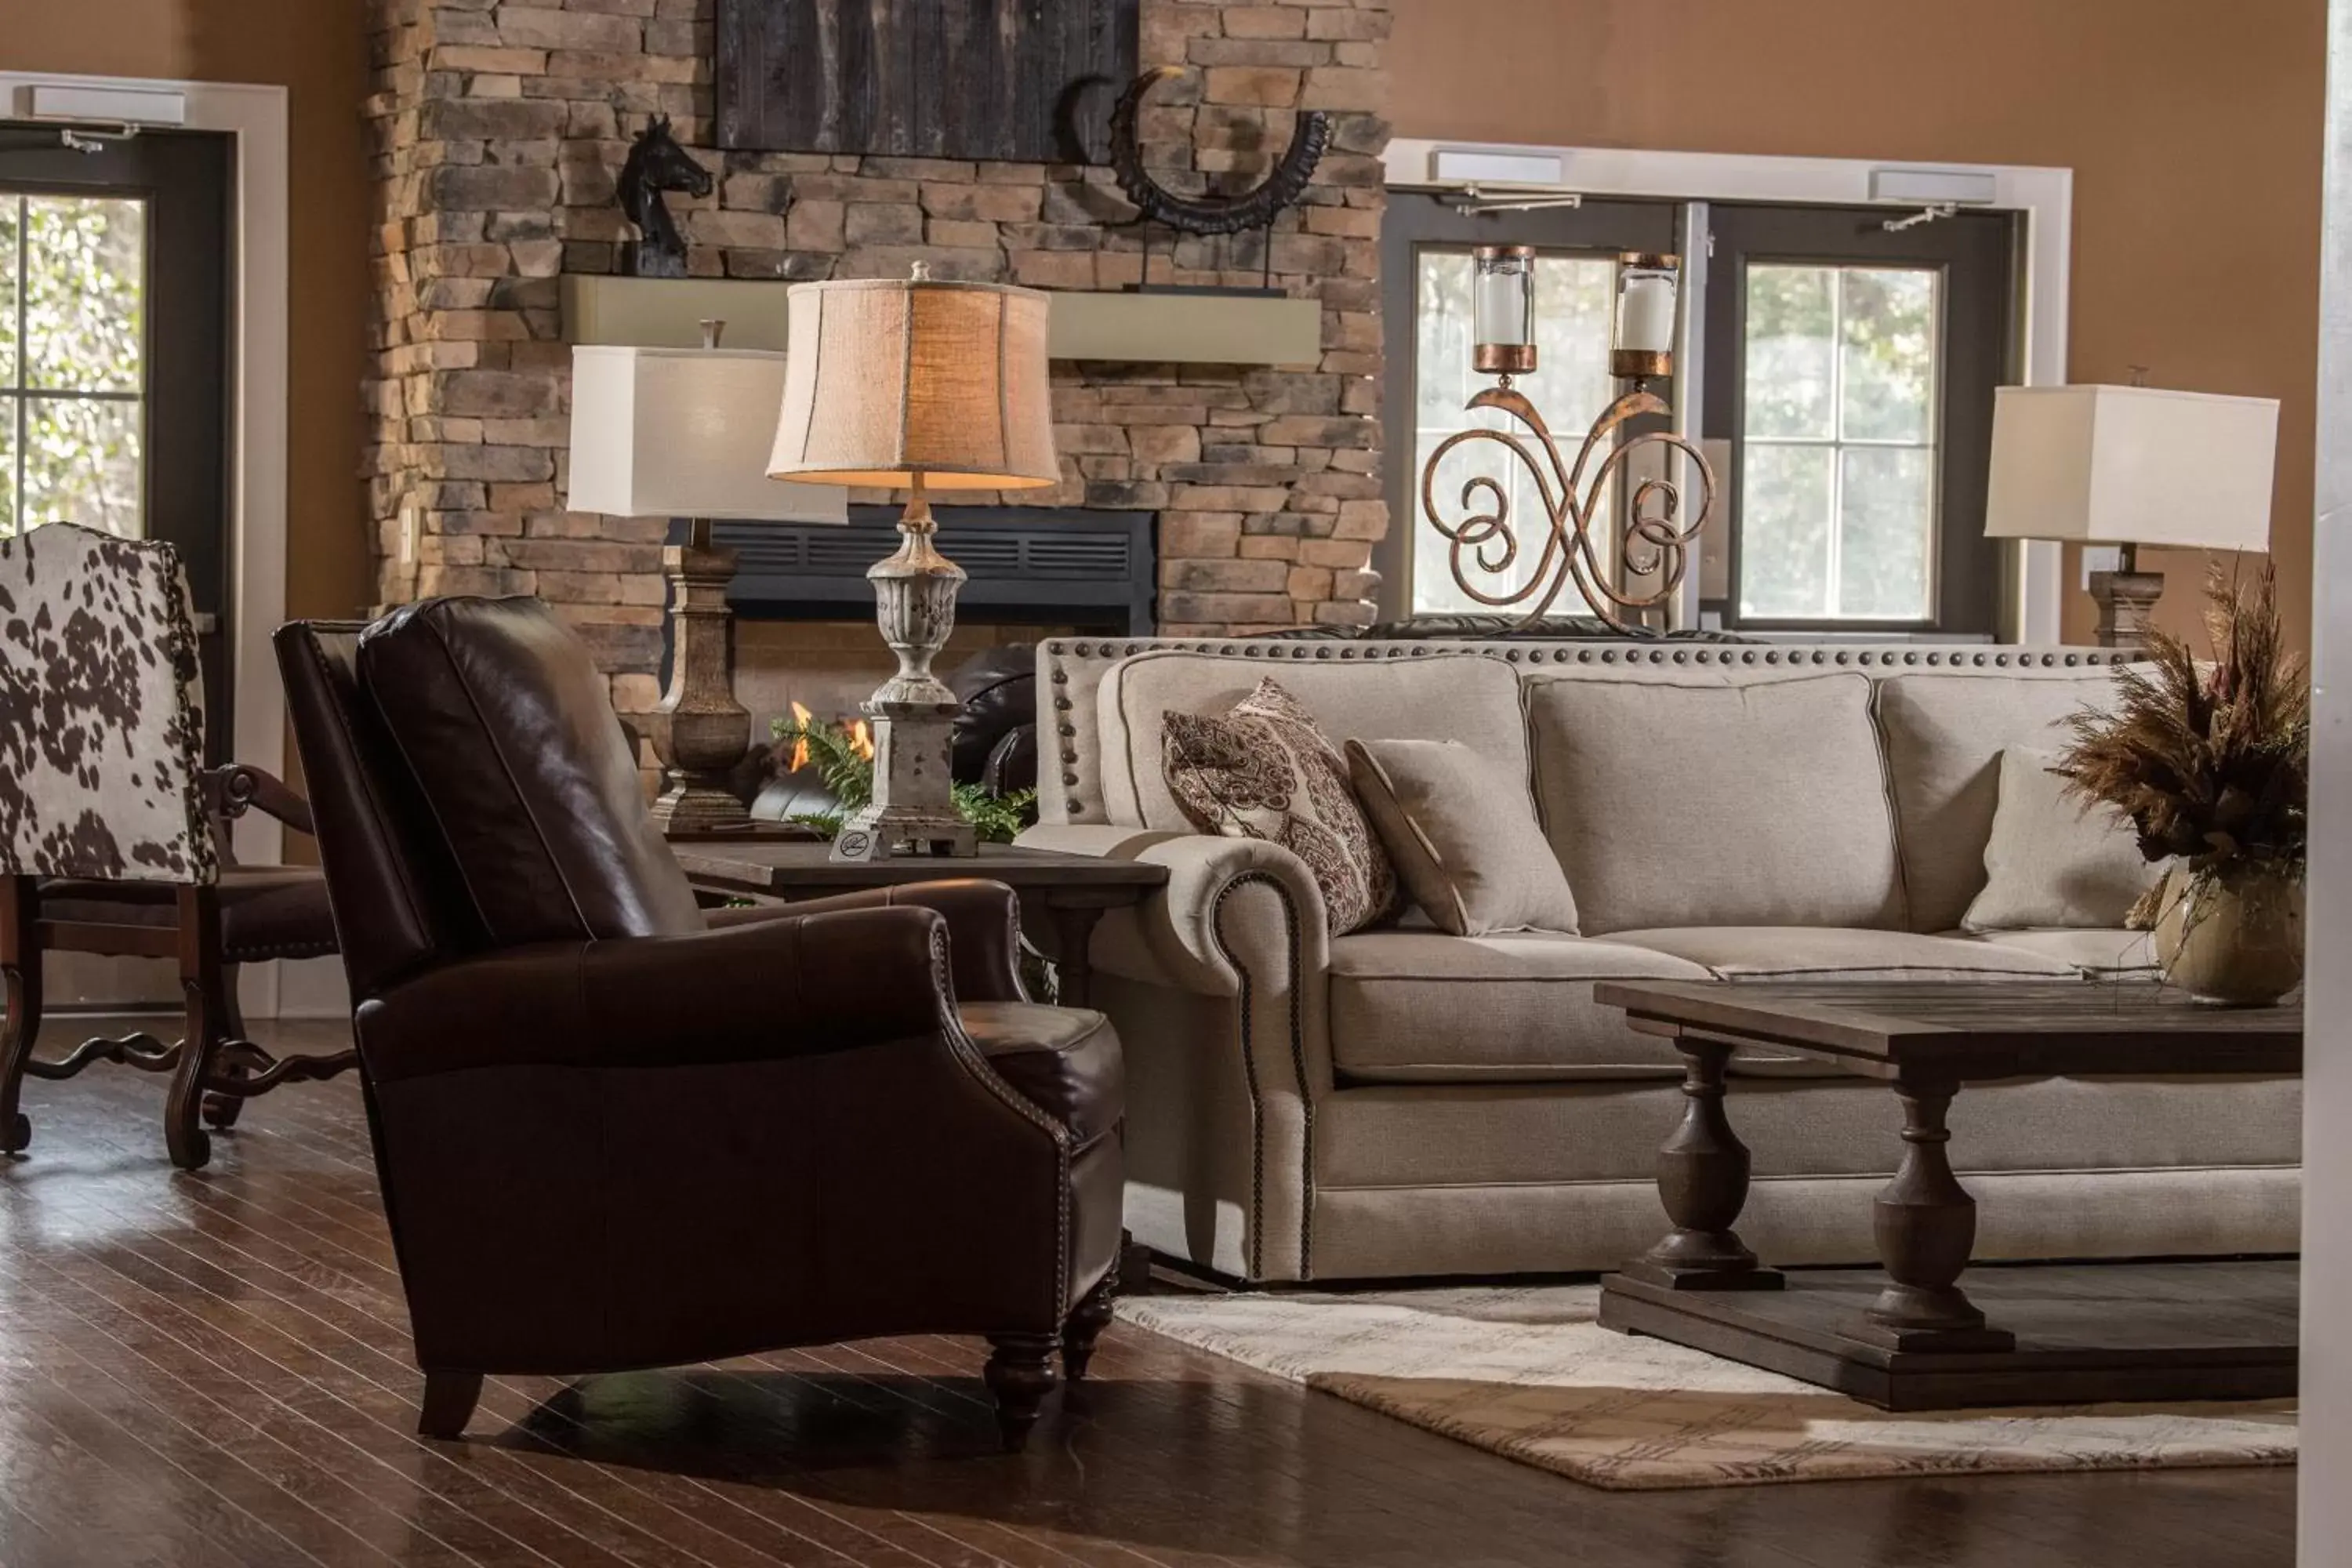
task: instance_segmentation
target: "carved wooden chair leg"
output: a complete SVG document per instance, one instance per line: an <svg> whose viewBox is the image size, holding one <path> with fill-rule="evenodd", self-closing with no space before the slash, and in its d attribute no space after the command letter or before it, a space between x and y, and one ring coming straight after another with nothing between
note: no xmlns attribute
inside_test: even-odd
<svg viewBox="0 0 2352 1568"><path fill-rule="evenodd" d="M1063 1329L1062 1344L1065 1373L1073 1384L1084 1380L1098 1337L1113 1320L1116 1271L1100 1281L1073 1310Z"/></svg>
<svg viewBox="0 0 2352 1568"><path fill-rule="evenodd" d="M180 972L184 1005L184 1030L165 1108L166 1142L173 1164L184 1172L199 1170L210 1161L211 1141L200 1124L204 1081L222 1037L218 907L208 888L185 888L181 890L178 937Z"/></svg>
<svg viewBox="0 0 2352 1568"><path fill-rule="evenodd" d="M221 966L219 1008L224 1038L236 1043L248 1039L237 991L238 965L226 963ZM246 1101L243 1096L210 1091L203 1093L201 1108L203 1121L214 1130L226 1131L235 1127ZM239 1081L251 1077L251 1068L242 1061L225 1060L217 1063L217 1076Z"/></svg>
<svg viewBox="0 0 2352 1568"><path fill-rule="evenodd" d="M33 944L33 882L28 877L8 876L0 888L0 979L5 979L6 1016L0 1027L0 1153L20 1153L29 1145L30 1125L20 1108L21 1087L40 1028L42 1002L40 955Z"/></svg>
<svg viewBox="0 0 2352 1568"><path fill-rule="evenodd" d="M427 1372L418 1428L420 1436L449 1441L460 1437L477 1405L485 1378L480 1373Z"/></svg>
<svg viewBox="0 0 2352 1568"><path fill-rule="evenodd" d="M1058 1382L1051 1359L1057 1344L1055 1336L1043 1334L1000 1334L988 1336L993 1352L984 1369L984 1380L997 1405L999 1423L1006 1452L1019 1452L1024 1447L1029 1432L1036 1423L1043 1402Z"/></svg>

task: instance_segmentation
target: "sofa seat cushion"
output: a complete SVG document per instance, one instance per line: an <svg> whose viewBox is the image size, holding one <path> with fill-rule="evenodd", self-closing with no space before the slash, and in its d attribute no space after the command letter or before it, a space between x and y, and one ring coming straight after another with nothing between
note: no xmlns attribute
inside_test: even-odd
<svg viewBox="0 0 2352 1568"><path fill-rule="evenodd" d="M2150 932L2124 930L2074 928L2012 931L1986 933L1954 932L1950 935L2065 963L2093 979L2154 979L2161 971Z"/></svg>
<svg viewBox="0 0 2352 1568"><path fill-rule="evenodd" d="M1644 948L1702 965L1716 977L1729 980L1972 981L2072 979L2081 972L2064 960L1995 942L1872 929L1717 926L1624 931L1612 934L1612 942Z"/></svg>
<svg viewBox="0 0 2352 1568"><path fill-rule="evenodd" d="M1528 702L1541 821L1574 894L1584 935L1701 924L1907 928L1892 809L1871 711L1872 682L1858 671L1579 668L1528 676Z"/></svg>
<svg viewBox="0 0 2352 1568"><path fill-rule="evenodd" d="M1334 1066L1344 1079L1362 1082L1485 1082L1678 1077L1677 1057L1664 1041L1633 1032L1617 1011L1593 1002L1592 984L1601 980L1639 978L1705 980L1706 969L1662 952L1543 931L1457 938L1435 931L1387 930L1336 938L1330 949L1329 1018Z"/></svg>
<svg viewBox="0 0 2352 1568"><path fill-rule="evenodd" d="M1074 1153L1117 1129L1124 1116L1123 1058L1118 1037L1104 1015L1092 1010L1017 1002L965 1002L958 1007L964 1029L994 1070L1026 1099L1069 1130Z"/></svg>

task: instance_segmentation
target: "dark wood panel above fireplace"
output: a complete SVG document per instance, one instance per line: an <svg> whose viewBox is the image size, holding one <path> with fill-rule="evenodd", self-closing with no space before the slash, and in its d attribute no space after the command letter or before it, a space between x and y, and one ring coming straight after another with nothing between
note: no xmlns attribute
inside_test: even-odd
<svg viewBox="0 0 2352 1568"><path fill-rule="evenodd" d="M971 575L958 600L959 619L972 624L1054 624L1129 636L1150 635L1154 627L1156 562L1153 513L1086 509L940 507L938 546ZM737 615L751 618L804 620L861 619L872 616L875 597L866 570L898 548L896 507L852 506L848 526L717 522L715 539L739 553L729 601Z"/></svg>
<svg viewBox="0 0 2352 1568"><path fill-rule="evenodd" d="M719 0L717 70L720 146L731 150L794 151L1020 162L1100 162L1107 154L1107 125L1113 98L1137 73L1139 0L1052 0L1052 4L942 4L936 0Z"/></svg>

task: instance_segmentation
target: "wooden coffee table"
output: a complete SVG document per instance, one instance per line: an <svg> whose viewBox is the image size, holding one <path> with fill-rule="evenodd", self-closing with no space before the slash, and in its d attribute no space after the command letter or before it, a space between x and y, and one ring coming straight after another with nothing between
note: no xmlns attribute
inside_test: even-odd
<svg viewBox="0 0 2352 1568"><path fill-rule="evenodd" d="M1894 1410L2072 1401L2267 1398L2294 1393L2296 1267L2283 1261L2018 1267L1981 1272L1961 1289L1975 1237L1976 1206L1948 1159L1947 1109L1965 1084L2006 1079L2107 1074L2224 1075L2299 1073L2303 1034L2300 1006L2221 1011L2150 984L1617 983L1597 985L1596 1000L1625 1010L1633 1029L1670 1039L1685 1064L1684 1114L1659 1153L1658 1189L1673 1229L1653 1248L1604 1280L1600 1321L1795 1376ZM1750 1158L1727 1114L1726 1068L1736 1049L1760 1045L1814 1057L1888 1086L1900 1107L1901 1164L1874 1203L1874 1230L1884 1271L1778 1271L1763 1267L1733 1228L1748 1193Z"/></svg>

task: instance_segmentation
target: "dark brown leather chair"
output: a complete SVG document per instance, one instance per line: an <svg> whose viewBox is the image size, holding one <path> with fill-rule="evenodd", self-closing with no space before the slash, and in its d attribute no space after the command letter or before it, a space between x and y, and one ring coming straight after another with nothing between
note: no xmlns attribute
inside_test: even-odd
<svg viewBox="0 0 2352 1568"><path fill-rule="evenodd" d="M1109 1281L1120 1238L1122 1078L1118 1042L1100 1015L1028 1003L1016 978L1013 895L997 883L944 882L775 909L702 910L644 806L635 762L587 650L536 600L439 599L406 607L371 626L290 624L276 637L346 964L379 1173L426 1384L422 1431L459 1434L488 1373L573 1374L700 1362L802 1343L909 1333L984 1334L994 1350L985 1367L1009 1446L1019 1447L1054 1382L1053 1350L1077 1378L1109 1313Z"/></svg>

